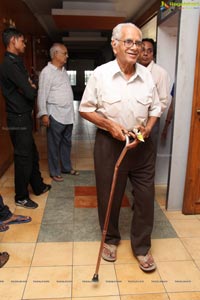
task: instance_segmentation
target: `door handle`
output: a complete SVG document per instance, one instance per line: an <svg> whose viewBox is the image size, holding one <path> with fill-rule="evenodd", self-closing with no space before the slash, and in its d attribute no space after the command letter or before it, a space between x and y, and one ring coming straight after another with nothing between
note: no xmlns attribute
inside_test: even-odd
<svg viewBox="0 0 200 300"><path fill-rule="evenodd" d="M200 114L200 109L197 109L196 113L197 111L197 114Z"/></svg>

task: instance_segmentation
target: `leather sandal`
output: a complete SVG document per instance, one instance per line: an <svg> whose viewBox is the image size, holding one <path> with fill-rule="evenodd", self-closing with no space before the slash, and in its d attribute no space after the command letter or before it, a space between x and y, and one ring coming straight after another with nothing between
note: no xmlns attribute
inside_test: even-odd
<svg viewBox="0 0 200 300"><path fill-rule="evenodd" d="M77 170L72 169L69 171L62 171L63 174L67 174L77 176L80 174Z"/></svg>
<svg viewBox="0 0 200 300"><path fill-rule="evenodd" d="M4 266L5 265L9 258L9 254L6 252L0 252L0 268Z"/></svg>
<svg viewBox="0 0 200 300"><path fill-rule="evenodd" d="M151 272L155 270L156 269L156 265L152 256L150 253L148 253L144 256L140 255L136 257L139 263L139 267L145 272Z"/></svg>
<svg viewBox="0 0 200 300"><path fill-rule="evenodd" d="M8 230L9 228L9 226L5 224L1 223L0 226L0 232L3 232Z"/></svg>
<svg viewBox="0 0 200 300"><path fill-rule="evenodd" d="M117 247L116 245L108 244L104 243L102 254L102 258L107 261L112 262L116 261L116 255Z"/></svg>
<svg viewBox="0 0 200 300"><path fill-rule="evenodd" d="M64 180L62 176L58 175L56 176L51 176L54 181L59 182L63 182L63 180Z"/></svg>

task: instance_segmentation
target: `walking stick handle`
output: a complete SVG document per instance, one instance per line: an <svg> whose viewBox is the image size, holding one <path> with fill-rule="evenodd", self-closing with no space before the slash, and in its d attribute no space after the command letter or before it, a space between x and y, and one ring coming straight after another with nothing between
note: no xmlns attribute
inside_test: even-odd
<svg viewBox="0 0 200 300"><path fill-rule="evenodd" d="M130 139L128 135L126 133L125 138L126 138L126 142L125 146L129 146L127 145L130 143Z"/></svg>

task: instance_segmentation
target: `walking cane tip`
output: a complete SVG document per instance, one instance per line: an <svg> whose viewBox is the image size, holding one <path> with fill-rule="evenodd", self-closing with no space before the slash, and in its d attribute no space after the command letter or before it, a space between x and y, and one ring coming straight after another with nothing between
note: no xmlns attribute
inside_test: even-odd
<svg viewBox="0 0 200 300"><path fill-rule="evenodd" d="M94 274L94 275L92 279L93 282L98 282L99 280L98 274Z"/></svg>

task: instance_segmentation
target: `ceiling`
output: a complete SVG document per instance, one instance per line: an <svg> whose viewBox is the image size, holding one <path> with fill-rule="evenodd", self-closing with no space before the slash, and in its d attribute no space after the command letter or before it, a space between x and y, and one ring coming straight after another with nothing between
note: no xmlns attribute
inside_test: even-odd
<svg viewBox="0 0 200 300"><path fill-rule="evenodd" d="M41 24L49 36L54 41L62 41L66 43L69 48L74 49L78 48L87 49L96 49L103 46L110 41L110 37L113 27L119 23L130 20L133 22L146 12L151 5L157 1L155 0L95 0L89 0L85 1L79 0L64 0L66 1L58 0L23 0Z"/></svg>

